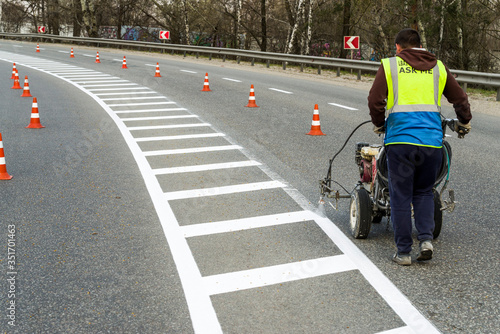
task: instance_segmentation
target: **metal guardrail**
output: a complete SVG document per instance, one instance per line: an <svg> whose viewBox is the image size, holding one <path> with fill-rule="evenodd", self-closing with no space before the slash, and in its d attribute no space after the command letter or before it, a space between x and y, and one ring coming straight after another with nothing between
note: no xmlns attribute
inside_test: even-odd
<svg viewBox="0 0 500 334"><path fill-rule="evenodd" d="M56 35L40 34L0 33L0 37L13 39L48 40L65 42L79 44L93 44L97 46L106 45L111 46L133 48L144 48L160 50L162 52L169 51L173 52L194 53L198 57L199 53L208 55L210 60L215 55L223 58L224 62L227 56L236 58L239 63L242 58L249 59L253 65L256 59L267 61L267 67L269 67L271 61L282 63L283 69L286 69L287 63L292 63L299 64L302 70L304 65L311 66L317 66L320 75L322 66L329 67L337 69L337 76L340 76L341 69L354 70L358 71L358 81L361 77L361 72L376 72L380 66L379 62L333 58L267 52L237 49L221 48L198 46L160 43L122 40L79 37L69 37ZM496 100L500 102L500 74L468 71L450 69L450 72L455 75L457 81L463 85L465 91L467 88L467 84L478 84L497 88L497 96Z"/></svg>

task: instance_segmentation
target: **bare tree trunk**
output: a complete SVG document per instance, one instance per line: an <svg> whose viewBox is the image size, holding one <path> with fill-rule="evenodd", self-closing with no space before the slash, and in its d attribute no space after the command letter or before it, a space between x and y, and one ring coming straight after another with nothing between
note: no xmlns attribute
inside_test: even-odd
<svg viewBox="0 0 500 334"><path fill-rule="evenodd" d="M443 0L441 4L440 18L440 22L439 35L438 44L437 57L440 58L441 56L442 45L443 41L444 31L444 18L445 10L446 0Z"/></svg>
<svg viewBox="0 0 500 334"><path fill-rule="evenodd" d="M262 38L261 47L261 51L266 52L267 50L267 13L266 4L267 6L266 0L261 0L261 30Z"/></svg>
<svg viewBox="0 0 500 334"><path fill-rule="evenodd" d="M344 36L348 36L350 35L351 17L351 0L344 0L343 22L341 41L340 46L341 44L340 53L340 58L345 58L347 54L347 50L345 49L344 48Z"/></svg>
<svg viewBox="0 0 500 334"><path fill-rule="evenodd" d="M462 6L462 2L463 1L459 0L457 2L457 13L459 17L457 28L457 34L458 44L457 42L458 50L458 63L459 69L463 69L464 65L463 56L464 51L463 38L463 32L462 27L463 19Z"/></svg>
<svg viewBox="0 0 500 334"><path fill-rule="evenodd" d="M81 5L82 3L83 21L86 30L89 37L98 37L98 30L96 16L96 10L97 6L95 0L82 0Z"/></svg>
<svg viewBox="0 0 500 334"><path fill-rule="evenodd" d="M236 7L236 19L234 32L235 36L235 46L236 48L240 48L239 29L239 28L241 25L241 20L242 20L241 16L242 0L237 0Z"/></svg>
<svg viewBox="0 0 500 334"><path fill-rule="evenodd" d="M189 36L190 32L189 26L188 15L188 0L183 0L183 4L184 6L183 11L184 31L185 34L184 39L184 43L185 45L189 45L190 44L190 40Z"/></svg>
<svg viewBox="0 0 500 334"><path fill-rule="evenodd" d="M304 50L304 54L309 55L310 51L310 45L312 37L312 28L313 10L314 0L308 0L308 9L307 26L306 37Z"/></svg>
<svg viewBox="0 0 500 334"><path fill-rule="evenodd" d="M80 37L81 33L81 29L83 18L82 9L82 5L80 0L73 0L73 21L72 19L73 25L73 37Z"/></svg>
<svg viewBox="0 0 500 334"><path fill-rule="evenodd" d="M390 52L390 50L387 39L386 35L381 24L380 17L383 10L382 8L376 10L374 17L375 24L378 31L381 39L382 41L382 54L382 58L389 56Z"/></svg>
<svg viewBox="0 0 500 334"><path fill-rule="evenodd" d="M291 53L292 51L293 46L296 37L299 24L300 18L302 15L304 4L304 0L298 0L296 16L295 23L293 26L285 53Z"/></svg>

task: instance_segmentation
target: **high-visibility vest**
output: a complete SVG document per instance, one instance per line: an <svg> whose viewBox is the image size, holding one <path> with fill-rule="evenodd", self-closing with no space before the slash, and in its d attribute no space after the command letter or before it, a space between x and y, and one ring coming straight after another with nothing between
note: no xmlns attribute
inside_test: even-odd
<svg viewBox="0 0 500 334"><path fill-rule="evenodd" d="M447 74L444 64L438 60L434 68L426 71L416 70L400 57L384 58L382 62L388 87L385 144L409 144L421 146L442 147L442 132L440 115L441 107L441 98L447 79Z"/></svg>

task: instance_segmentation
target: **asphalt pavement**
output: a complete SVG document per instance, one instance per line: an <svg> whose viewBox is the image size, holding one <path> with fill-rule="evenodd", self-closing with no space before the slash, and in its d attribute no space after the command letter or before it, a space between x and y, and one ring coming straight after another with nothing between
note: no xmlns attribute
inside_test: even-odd
<svg viewBox="0 0 500 334"><path fill-rule="evenodd" d="M15 326L2 321L5 332L46 332L257 333L340 333L417 332L428 333L436 329L444 333L498 333L499 280L496 239L496 201L493 197L495 154L498 150L498 118L474 113L473 130L464 140L449 138L453 151L451 183L458 200L457 210L445 216L443 230L437 242L434 260L402 268L389 261L394 249L391 227L384 221L374 226L367 240L354 240L348 235L348 200L339 203L339 211L328 209L324 218L317 210L318 180L325 176L329 160L355 126L368 118L365 91L294 77L227 67L220 63L185 61L180 57L100 49L100 64L95 63L96 48L75 48L75 59L69 58L69 46L41 45L41 53L35 53L34 44L2 41L0 48L0 92L0 124L8 170L14 179L0 182L4 254L0 266L6 279L0 297L7 306L2 312L9 315L9 303L14 301ZM334 166L334 177L351 189L358 178L354 158L355 141L381 142L368 125L357 132ZM17 61L20 77L29 76L31 93L38 101L42 129L27 129L32 101L11 88L12 61ZM308 136L314 104L319 104L323 136ZM255 86L257 108L247 108L250 84ZM15 243L15 265L10 271L7 256L11 242ZM209 74L211 92L201 92L205 73ZM160 62L161 78L153 77L156 62ZM13 298L8 294L11 285L16 286ZM128 69L122 69L125 53ZM7 230L14 224L15 235Z"/></svg>

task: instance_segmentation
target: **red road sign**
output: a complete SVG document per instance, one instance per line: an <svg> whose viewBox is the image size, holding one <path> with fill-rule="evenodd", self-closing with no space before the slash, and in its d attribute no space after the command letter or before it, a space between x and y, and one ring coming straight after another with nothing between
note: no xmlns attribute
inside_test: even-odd
<svg viewBox="0 0 500 334"><path fill-rule="evenodd" d="M45 33L46 31L46 27L44 26L39 26L38 28L38 32L41 33Z"/></svg>
<svg viewBox="0 0 500 334"><path fill-rule="evenodd" d="M344 49L359 49L359 36L344 36Z"/></svg>
<svg viewBox="0 0 500 334"><path fill-rule="evenodd" d="M160 39L170 39L170 31L160 31L159 36Z"/></svg>

